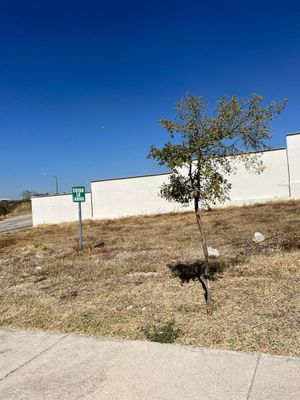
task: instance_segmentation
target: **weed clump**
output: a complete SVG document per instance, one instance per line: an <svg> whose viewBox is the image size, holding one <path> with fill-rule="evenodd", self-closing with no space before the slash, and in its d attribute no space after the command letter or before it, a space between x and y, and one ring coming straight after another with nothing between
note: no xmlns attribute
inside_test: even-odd
<svg viewBox="0 0 300 400"><path fill-rule="evenodd" d="M145 336L149 341L163 343L174 343L176 340L181 334L181 330L177 327L176 328L176 324L175 320L171 320L160 326L156 327L149 327L149 326L141 329Z"/></svg>

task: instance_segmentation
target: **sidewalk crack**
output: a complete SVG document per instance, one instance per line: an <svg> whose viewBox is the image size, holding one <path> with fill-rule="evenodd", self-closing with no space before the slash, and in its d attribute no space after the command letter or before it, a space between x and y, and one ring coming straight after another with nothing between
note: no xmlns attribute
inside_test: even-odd
<svg viewBox="0 0 300 400"><path fill-rule="evenodd" d="M253 375L249 389L247 395L246 400L249 400L250 398L250 396L254 382L258 366L259 362L261 358L261 354L259 354L257 360L257 361Z"/></svg>
<svg viewBox="0 0 300 400"><path fill-rule="evenodd" d="M0 382L28 364L34 360L38 358L38 357L46 352L51 349L68 336L68 334L66 334L58 340L54 343L53 343L45 349L37 354L33 357L9 372L4 376L5 377L0 378Z"/></svg>

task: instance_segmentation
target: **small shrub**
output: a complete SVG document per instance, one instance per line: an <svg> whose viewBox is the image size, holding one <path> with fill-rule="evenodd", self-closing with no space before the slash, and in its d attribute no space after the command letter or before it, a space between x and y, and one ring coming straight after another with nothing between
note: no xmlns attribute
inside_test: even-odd
<svg viewBox="0 0 300 400"><path fill-rule="evenodd" d="M300 249L300 233L295 231L290 231L285 233L282 240L280 244L281 249L287 251L291 251Z"/></svg>
<svg viewBox="0 0 300 400"><path fill-rule="evenodd" d="M5 216L11 211L11 207L9 203L7 202L0 202L0 216Z"/></svg>
<svg viewBox="0 0 300 400"><path fill-rule="evenodd" d="M177 338L181 335L181 333L180 329L176 327L176 323L175 320L170 320L172 321L169 321L163 325L156 327L149 327L142 328L142 331L147 339L150 341L162 343L174 343Z"/></svg>

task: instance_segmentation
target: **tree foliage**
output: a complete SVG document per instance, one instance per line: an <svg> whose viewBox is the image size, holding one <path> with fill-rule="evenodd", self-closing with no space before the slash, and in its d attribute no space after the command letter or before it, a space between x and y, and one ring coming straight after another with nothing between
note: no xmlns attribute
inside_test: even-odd
<svg viewBox="0 0 300 400"><path fill-rule="evenodd" d="M221 97L212 115L208 115L206 101L201 97L188 95L175 105L177 117L174 121L164 118L159 121L169 134L170 140L160 149L155 146L151 147L149 157L157 160L160 165L167 166L172 172L169 182L161 187L161 196L168 200L187 205L194 199L194 203L206 205L222 202L229 198L229 191L231 186L227 176L235 172L237 162L242 162L247 169L259 173L264 169L258 153L246 153L250 151L262 151L268 148L266 141L271 138L270 121L285 108L286 101L279 103L271 102L268 106L263 105L264 100L262 96L255 94L249 99L240 99L235 96L229 98Z"/></svg>
<svg viewBox="0 0 300 400"><path fill-rule="evenodd" d="M5 216L10 213L12 209L11 202L7 201L0 201L0 216Z"/></svg>

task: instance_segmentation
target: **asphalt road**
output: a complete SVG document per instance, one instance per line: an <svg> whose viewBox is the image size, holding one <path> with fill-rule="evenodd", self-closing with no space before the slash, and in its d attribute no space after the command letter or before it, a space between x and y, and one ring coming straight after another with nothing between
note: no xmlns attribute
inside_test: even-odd
<svg viewBox="0 0 300 400"><path fill-rule="evenodd" d="M26 214L28 215L24 215L11 218L1 221L0 222L0 234L18 230L30 227L32 226L32 215L30 214Z"/></svg>
<svg viewBox="0 0 300 400"><path fill-rule="evenodd" d="M10 329L0 329L0 400L7 400L143 400L300 400L300 358L281 357L252 353L235 352L137 341L111 340L77 335L22 331Z"/></svg>

